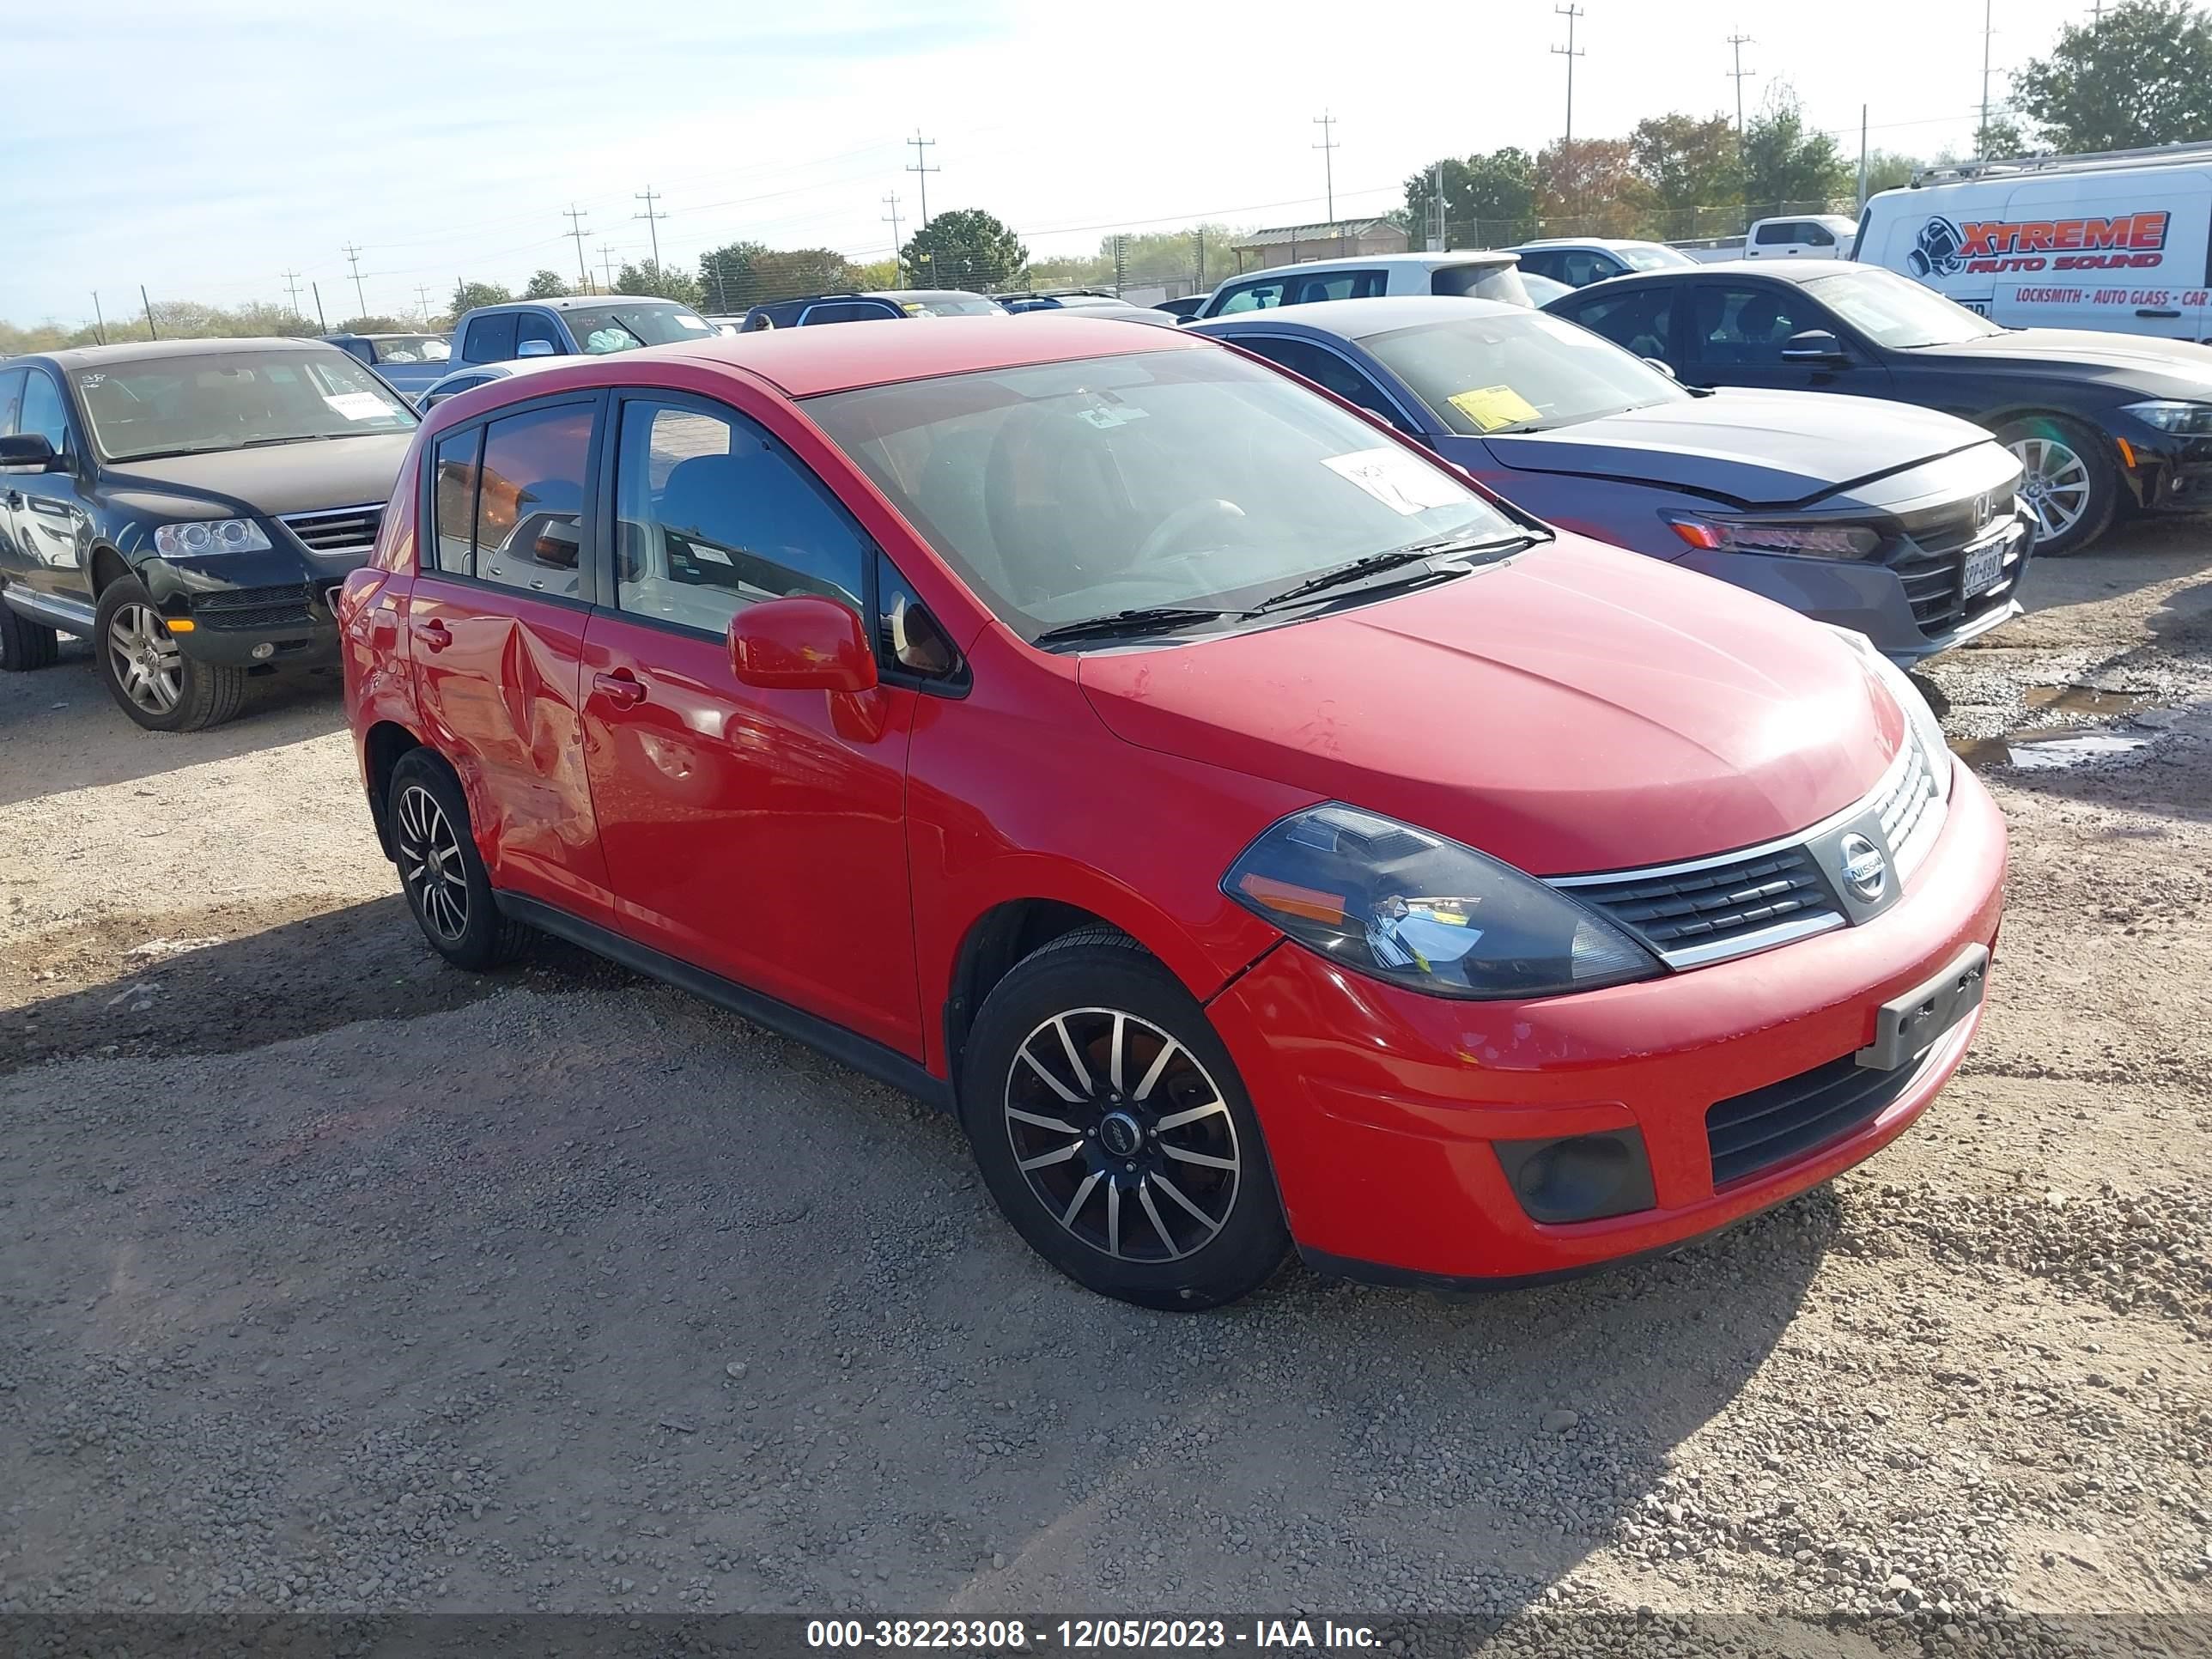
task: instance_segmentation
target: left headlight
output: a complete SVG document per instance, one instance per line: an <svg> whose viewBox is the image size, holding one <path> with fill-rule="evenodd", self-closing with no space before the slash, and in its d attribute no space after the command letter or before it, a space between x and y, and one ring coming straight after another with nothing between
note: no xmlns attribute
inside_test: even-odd
<svg viewBox="0 0 2212 1659"><path fill-rule="evenodd" d="M1882 544L1880 534L1866 526L1809 523L1762 522L1671 514L1663 515L1673 530L1688 546L1713 550L1764 553L1838 559L1863 559L1873 556Z"/></svg>
<svg viewBox="0 0 2212 1659"><path fill-rule="evenodd" d="M265 532L252 520L229 519L162 525L154 531L155 549L164 556L170 557L269 550L272 546Z"/></svg>
<svg viewBox="0 0 2212 1659"><path fill-rule="evenodd" d="M1652 955L1603 917L1519 871L1447 838L1340 804L1305 809L1269 827L1233 865L1221 884L1226 895L1304 945L1343 965L1415 991L1458 999L1525 999L1568 994L1656 975L1664 970Z"/></svg>
<svg viewBox="0 0 2212 1659"><path fill-rule="evenodd" d="M2124 405L2125 412L2160 431L2180 435L2212 435L2212 404L2181 400L2155 399Z"/></svg>
<svg viewBox="0 0 2212 1659"><path fill-rule="evenodd" d="M1867 635L1856 630L1831 624L1832 629L1861 656L1898 704L1936 781L1939 799L1948 800L1954 780L1950 750L1941 721L1923 696L1907 674L1875 647Z"/></svg>

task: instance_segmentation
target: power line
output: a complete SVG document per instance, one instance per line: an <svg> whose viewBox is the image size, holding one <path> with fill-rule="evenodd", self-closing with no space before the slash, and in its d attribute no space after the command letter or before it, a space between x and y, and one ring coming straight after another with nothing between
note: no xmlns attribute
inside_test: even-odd
<svg viewBox="0 0 2212 1659"><path fill-rule="evenodd" d="M1555 45L1550 48L1553 54L1565 57L1567 61L1565 125L1563 143L1563 153L1571 146L1574 63L1576 58L1587 53L1574 46L1577 20L1587 13L1579 4L1554 5L1554 13L1567 19L1567 41L1564 46Z"/></svg>
<svg viewBox="0 0 2212 1659"><path fill-rule="evenodd" d="M1744 130L1743 95L1743 81L1748 76L1754 75L1758 71L1745 70L1741 64L1741 46L1753 43L1753 38L1738 32L1726 38L1733 50L1735 67L1729 73L1735 83L1736 128L1740 145Z"/></svg>
<svg viewBox="0 0 2212 1659"><path fill-rule="evenodd" d="M1333 176L1333 152L1339 146L1333 137L1333 128L1335 119L1331 113L1325 112L1323 116L1313 118L1313 124L1322 127L1324 136L1322 143L1312 147L1324 154L1327 216L1331 224L1334 223Z"/></svg>
<svg viewBox="0 0 2212 1659"><path fill-rule="evenodd" d="M929 220L927 201L927 175L933 172L941 172L941 167L927 164L926 149L935 145L936 140L923 138L918 127L915 137L904 142L916 150L917 162L906 166L903 170L919 175L921 228L927 228Z"/></svg>
<svg viewBox="0 0 2212 1659"><path fill-rule="evenodd" d="M345 245L343 251L352 268L353 279L356 283L359 315L366 317L368 313L359 268L359 257L362 251L357 246L349 243Z"/></svg>
<svg viewBox="0 0 2212 1659"><path fill-rule="evenodd" d="M581 220L588 216L586 212L578 210L572 203L571 207L563 213L571 222L570 230L563 234L575 240L580 283L587 292L590 288L588 271L586 264L583 244L586 238L594 234L581 228Z"/></svg>
<svg viewBox="0 0 2212 1659"><path fill-rule="evenodd" d="M633 219L642 219L647 222L652 240L652 256L654 267L658 270L660 264L657 236L657 222L670 216L664 212L655 212L653 204L657 198L654 191L649 185L646 191L632 198L646 202L646 211L641 214L632 214Z"/></svg>

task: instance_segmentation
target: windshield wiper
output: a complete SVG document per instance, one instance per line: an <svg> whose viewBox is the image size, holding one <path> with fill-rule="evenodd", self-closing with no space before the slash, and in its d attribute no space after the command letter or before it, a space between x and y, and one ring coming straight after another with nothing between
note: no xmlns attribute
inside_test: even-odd
<svg viewBox="0 0 2212 1659"><path fill-rule="evenodd" d="M1537 539L1531 532L1486 541L1456 538L1445 538L1373 554L1324 571L1264 600L1257 610L1268 611L1391 569L1449 556L1498 555L1518 550Z"/></svg>
<svg viewBox="0 0 2212 1659"><path fill-rule="evenodd" d="M279 446L306 441L326 441L336 435L329 434L303 434L288 436L274 436L256 438L242 441L236 447L246 448Z"/></svg>
<svg viewBox="0 0 2212 1659"><path fill-rule="evenodd" d="M1204 622L1247 616L1248 612L1224 609L1178 606L1158 606L1133 609L1059 625L1035 635L1030 642L1041 645L1072 641L1133 636L1165 631Z"/></svg>

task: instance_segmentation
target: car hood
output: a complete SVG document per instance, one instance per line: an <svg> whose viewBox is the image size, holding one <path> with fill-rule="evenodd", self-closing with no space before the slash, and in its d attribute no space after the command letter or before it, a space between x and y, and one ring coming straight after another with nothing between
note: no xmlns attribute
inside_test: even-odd
<svg viewBox="0 0 2212 1659"><path fill-rule="evenodd" d="M1534 433L1491 435L1479 440L1500 465L1514 470L1596 476L1693 491L1747 507L1786 507L1808 503L1842 489L1987 441L1986 432L1952 416L1897 404L1813 392L1723 389L1710 396L1662 404Z"/></svg>
<svg viewBox="0 0 2212 1659"><path fill-rule="evenodd" d="M1869 793L1906 737L1903 714L1838 635L1742 590L1574 537L1443 585L1299 623L1194 643L1091 653L1079 665L1083 690L1109 729L1128 743L1300 787L1450 836L1536 875L1633 868L1723 852L1800 832Z"/></svg>
<svg viewBox="0 0 2212 1659"><path fill-rule="evenodd" d="M150 513L191 512L202 516L219 516L211 508L238 516L268 516L386 501L413 435L411 429L264 447L107 464L101 471L101 489L130 509Z"/></svg>
<svg viewBox="0 0 2212 1659"><path fill-rule="evenodd" d="M1905 356L1911 360L1960 360L2000 372L2053 373L2143 392L2147 395L2212 400L2212 348L2185 341L2098 331L2032 328L2008 331L1954 344L1914 348Z"/></svg>

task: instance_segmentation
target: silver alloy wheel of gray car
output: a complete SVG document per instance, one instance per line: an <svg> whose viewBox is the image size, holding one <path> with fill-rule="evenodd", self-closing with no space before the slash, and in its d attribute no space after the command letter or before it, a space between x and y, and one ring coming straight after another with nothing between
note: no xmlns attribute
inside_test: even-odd
<svg viewBox="0 0 2212 1659"><path fill-rule="evenodd" d="M396 817L396 842L402 879L416 902L418 914L439 937L449 942L459 941L466 932L470 915L467 872L457 835L436 799L421 785L410 785L399 795Z"/></svg>
<svg viewBox="0 0 2212 1659"><path fill-rule="evenodd" d="M2038 520L2039 535L2046 541L2057 539L2078 526L2090 507L2093 482L2088 466L2080 454L2063 439L2041 433L2021 435L2007 445L2026 469L2020 493Z"/></svg>
<svg viewBox="0 0 2212 1659"><path fill-rule="evenodd" d="M1219 1088L1195 1054L1160 1026L1124 1010L1087 1007L1067 1010L1037 1024L1018 1048L1006 1082L1002 1107L1009 1144L1034 1196L1062 1229L1088 1246L1121 1261L1157 1263L1180 1260L1212 1241L1227 1223L1240 1195L1242 1163L1235 1121Z"/></svg>
<svg viewBox="0 0 2212 1659"><path fill-rule="evenodd" d="M185 666L182 653L163 623L149 605L134 603L120 606L109 623L106 644L115 682L135 706L154 715L165 715L174 710L182 696Z"/></svg>

